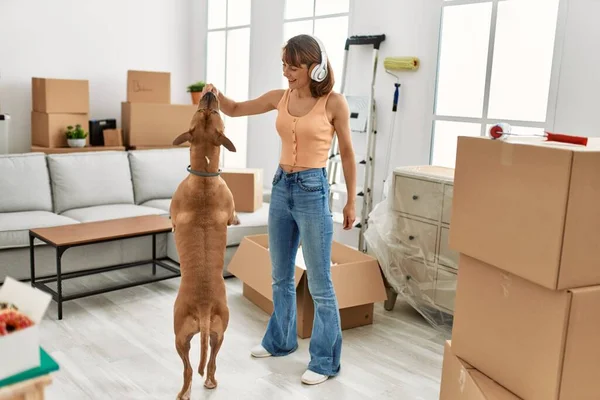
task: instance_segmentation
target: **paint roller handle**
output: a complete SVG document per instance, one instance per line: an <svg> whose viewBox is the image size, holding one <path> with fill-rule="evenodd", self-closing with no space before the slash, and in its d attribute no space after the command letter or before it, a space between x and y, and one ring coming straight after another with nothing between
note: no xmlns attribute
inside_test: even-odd
<svg viewBox="0 0 600 400"><path fill-rule="evenodd" d="M346 39L345 50L349 50L349 45L373 45L375 49L379 50L380 45L385 39L385 33L380 35L358 35L352 36Z"/></svg>
<svg viewBox="0 0 600 400"><path fill-rule="evenodd" d="M392 111L395 112L397 111L397 107L399 96L399 89L400 85L399 83L395 83L395 89L393 103L393 107Z"/></svg>
<svg viewBox="0 0 600 400"><path fill-rule="evenodd" d="M557 142L568 143L586 146L588 141L588 137L583 137L575 136L545 132L548 141L553 141Z"/></svg>

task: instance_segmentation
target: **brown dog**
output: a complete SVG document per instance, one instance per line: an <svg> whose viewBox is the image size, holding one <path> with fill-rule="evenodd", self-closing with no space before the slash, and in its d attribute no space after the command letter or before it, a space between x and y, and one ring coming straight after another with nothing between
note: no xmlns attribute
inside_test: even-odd
<svg viewBox="0 0 600 400"><path fill-rule="evenodd" d="M193 336L199 332L201 336L201 354L198 372L203 377L207 358L209 337L211 350L204 386L211 389L217 386L215 378L216 358L229 322L229 312L223 275L223 267L228 225L239 223L234 210L234 202L231 192L219 174L220 145L235 153L235 147L224 134L224 124L219 113L220 107L217 97L210 91L203 96L192 119L189 131L178 136L174 141L174 146L190 141L190 174L181 182L172 198L170 211L177 250L180 257L181 281L174 307L174 327L177 350L184 364L184 375L183 386L177 399L190 399L192 370L189 358L190 342Z"/></svg>

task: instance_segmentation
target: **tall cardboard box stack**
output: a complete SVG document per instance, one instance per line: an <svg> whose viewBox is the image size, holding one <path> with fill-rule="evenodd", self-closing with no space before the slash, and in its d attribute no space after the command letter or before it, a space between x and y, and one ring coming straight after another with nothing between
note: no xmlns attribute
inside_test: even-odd
<svg viewBox="0 0 600 400"><path fill-rule="evenodd" d="M464 377L478 371L518 398L530 400L583 400L600 398L600 261L600 139L589 139L588 146L580 146L522 140L506 142L482 138L459 137L458 144L451 228L449 246L460 253L458 279L452 340L446 352L442 376L441 399L494 398L490 396L468 397L463 393L452 395L452 387L464 386ZM463 380L457 383L455 370L446 359L456 358L472 367L459 374Z"/></svg>
<svg viewBox="0 0 600 400"><path fill-rule="evenodd" d="M189 129L189 124L198 106L183 104L171 104L171 76L169 72L135 71L130 70L127 74L127 101L122 103L121 112L124 143L127 147L136 148L171 147L173 140L179 135Z"/></svg>
<svg viewBox="0 0 600 400"><path fill-rule="evenodd" d="M32 84L31 141L32 146L38 146L46 148L52 148L67 147L67 139L65 135L68 126L80 124L84 130L88 132L89 118L89 81L85 80L55 79L32 77ZM89 135L86 141L89 145Z"/></svg>

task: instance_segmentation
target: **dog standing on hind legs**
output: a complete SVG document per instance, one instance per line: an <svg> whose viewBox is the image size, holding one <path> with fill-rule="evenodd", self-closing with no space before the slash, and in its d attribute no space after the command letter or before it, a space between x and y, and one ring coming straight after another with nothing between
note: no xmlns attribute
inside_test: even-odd
<svg viewBox="0 0 600 400"><path fill-rule="evenodd" d="M240 224L234 209L233 195L219 174L220 145L235 153L235 146L224 134L224 125L219 113L220 107L217 97L209 91L202 98L192 119L189 131L181 134L174 140L173 145L190 142L190 173L179 185L172 198L170 212L177 250L180 258L181 282L174 306L174 328L177 351L184 364L183 385L177 399L189 399L193 372L189 357L190 343L194 335L200 332L201 344L201 354L198 372L203 377L207 361L209 341L211 350L204 386L212 390L218 385L215 376L217 355L222 344L229 320L229 312L223 275L224 256L227 237L227 226Z"/></svg>

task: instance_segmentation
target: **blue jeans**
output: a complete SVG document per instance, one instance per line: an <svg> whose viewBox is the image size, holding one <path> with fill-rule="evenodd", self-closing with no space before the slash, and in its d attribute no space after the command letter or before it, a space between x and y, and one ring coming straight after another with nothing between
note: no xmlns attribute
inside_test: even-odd
<svg viewBox="0 0 600 400"><path fill-rule="evenodd" d="M323 375L334 376L339 374L342 339L339 310L331 277L331 248L333 237L333 221L329 206L329 186L324 169L311 169L288 174L279 167L274 177L270 204L268 228L270 254L272 266L272 284L274 308L261 345L274 356L283 356L293 352L298 348L297 333L297 316L296 293L294 280L296 256L300 240L306 266L309 289L314 302L315 313L309 349L310 355L309 370Z"/></svg>

